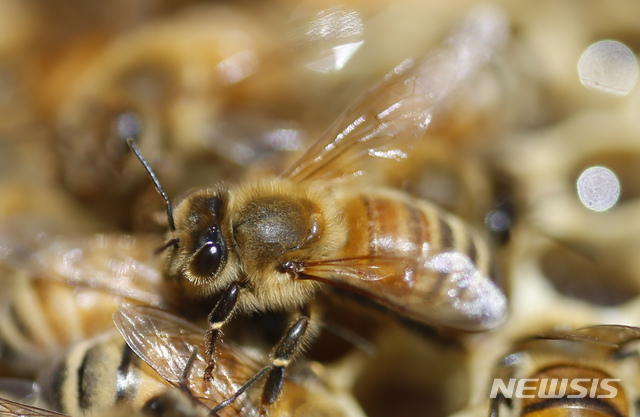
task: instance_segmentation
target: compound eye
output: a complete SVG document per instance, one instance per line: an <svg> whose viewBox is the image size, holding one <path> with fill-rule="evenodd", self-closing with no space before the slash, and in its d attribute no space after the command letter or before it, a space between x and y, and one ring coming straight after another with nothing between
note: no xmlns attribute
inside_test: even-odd
<svg viewBox="0 0 640 417"><path fill-rule="evenodd" d="M226 248L220 232L217 227L213 227L208 230L201 243L200 247L195 255L191 264L192 273L197 276L202 278L209 277L213 277L223 267L226 262Z"/></svg>
<svg viewBox="0 0 640 417"><path fill-rule="evenodd" d="M221 250L219 246L212 242L208 242L198 251L193 260L192 269L195 274L199 276L212 276L219 270L222 257Z"/></svg>

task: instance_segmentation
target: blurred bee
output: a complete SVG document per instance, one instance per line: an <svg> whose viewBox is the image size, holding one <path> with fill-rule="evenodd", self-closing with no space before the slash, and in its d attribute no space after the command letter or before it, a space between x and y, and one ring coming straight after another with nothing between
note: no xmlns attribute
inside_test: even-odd
<svg viewBox="0 0 640 417"><path fill-rule="evenodd" d="M506 23L501 13L487 8L472 15L452 37L434 53L418 61L406 60L391 72L383 82L354 103L306 153L279 177L250 180L230 188L220 187L192 192L177 207L174 221L171 204L150 167L137 149L130 134L126 139L165 200L170 231L166 242L169 275L196 296L221 295L209 318L210 325L207 335L205 380L212 380L216 357L216 345L222 328L236 312L267 311L287 311L299 313L271 354L271 365L260 402L263 407L275 403L284 382L285 369L302 347L316 335L318 328L314 305L315 295L333 286L363 296L408 319L428 325L466 331L482 331L496 327L506 319L506 298L489 277L490 255L485 241L461 220L432 204L398 191L347 181L363 175L366 156L387 159L403 159L414 141L434 124L458 89L494 54L506 38Z"/></svg>
<svg viewBox="0 0 640 417"><path fill-rule="evenodd" d="M123 377L121 387L134 383L149 388L144 395L151 396L154 390L161 392L153 397L141 408L132 401L115 401L119 404L113 405L114 400L106 400L109 391L107 385L95 400L97 391L90 388L85 384L78 391L78 397L85 397L84 406L91 408L85 413L80 411L81 415L96 416L164 416L168 417L191 416L207 416L202 407L197 407L190 398L179 389L173 389L161 384L151 385L149 377L156 373L147 366L143 371L144 363L128 351L119 333L111 331L111 335L104 335L92 341L83 343L88 352L84 352L76 346L56 367L75 366L73 356L76 352L80 358L90 357L88 367L94 371L85 372L83 368L79 370L80 381L83 377L96 375L95 369L99 369L98 376L109 376L108 369L112 370L114 376ZM39 384L29 380L20 379L0 378L0 416L61 416L66 415L40 406L52 407L46 404L41 394L51 394L47 391L67 392L67 396L56 396L56 400L63 400L68 405L76 397L68 383L63 387L52 386L63 381L58 380L48 381L49 385L44 385L44 392ZM105 359L119 349L128 363L132 363L131 358L137 359L139 366L123 369L116 363L97 363L95 353L100 354ZM100 398L106 407L95 407ZM145 380L134 379L141 375L146 376ZM73 379L73 377L65 374L64 378ZM138 370L137 374L131 370Z"/></svg>
<svg viewBox="0 0 640 417"><path fill-rule="evenodd" d="M101 410L106 410L120 404L127 404L136 409L141 409L148 400L166 391L169 385L138 357L126 344L118 332L112 331L75 344L58 360L39 376L40 395L43 402L50 408L75 416L85 415Z"/></svg>
<svg viewBox="0 0 640 417"><path fill-rule="evenodd" d="M521 343L515 352L508 355L500 362L491 391L491 417L497 417L505 411L503 403L509 408L508 415L535 417L549 415L596 415L612 417L625 417L637 415L636 402L639 366L637 352L637 343L640 339L640 328L617 325L600 325L576 330L547 334Z"/></svg>
<svg viewBox="0 0 640 417"><path fill-rule="evenodd" d="M93 360L89 367L94 371L98 370L98 376L110 376L109 371L114 371L111 375L131 379L123 382L122 387L128 384L130 389L135 383L138 388L144 388L143 393L137 395L138 399L151 396L142 407L133 400L119 397L107 398L108 393L116 394L114 385L114 391L109 391L108 387L96 397L96 390L92 393L86 392L87 386L83 385L75 395L71 386L59 387L45 386L45 389L54 390L59 393L67 391L66 401L85 396L86 403L80 403L84 408L75 412L72 416L103 417L204 417L209 415L209 411L196 402L180 388L167 387L155 372L133 355L137 360L137 365L126 370L115 369L116 364L109 369L109 364L101 364ZM47 408L42 408L41 387L36 383L24 380L0 379L3 397L8 394L9 398L0 398L0 416L69 416ZM113 337L89 342L88 350L96 350L109 356L114 353L113 348L123 347L124 342L117 332ZM95 376L97 372L86 372L80 368L80 376ZM123 358L129 358L131 354L124 345ZM73 359L65 358L66 365L73 365ZM132 379L142 375L144 380ZM35 401L40 406L35 406Z"/></svg>
<svg viewBox="0 0 640 417"><path fill-rule="evenodd" d="M107 409L87 414L88 417L205 417L209 414L203 408L194 406L189 401L189 399L177 390L168 390L154 398L142 409L136 409L128 405L120 405ZM7 417L39 416L46 417L69 417L69 415L61 413L51 410L3 398L0 398L0 416Z"/></svg>
<svg viewBox="0 0 640 417"><path fill-rule="evenodd" d="M232 178L267 154L285 154L300 147L304 136L300 127L286 112L293 114L298 108L290 104L294 93L291 59L283 53L274 52L276 45L282 44L280 29L266 14L229 4L209 3L182 10L160 19L139 22L135 30L121 32L111 38L85 35L82 41L67 45L68 53L59 55L44 90L50 94L39 95L41 102L55 117L57 150L60 156L60 175L65 187L104 218L122 227L152 230L151 213L157 209L156 197L143 176L131 169L137 164L112 129L113 117L124 111L135 111L143 116L146 128L139 144L145 153L164 160L157 168L167 188L190 186L200 177ZM264 104L264 96L273 97L276 90L282 103L278 106L271 101Z"/></svg>
<svg viewBox="0 0 640 417"><path fill-rule="evenodd" d="M54 236L41 234L31 240L25 238L21 241L11 233L0 237L2 280L3 291L0 297L0 340L4 348L2 361L5 369L12 368L13 373L26 374L50 359L52 355L77 342L113 328L112 315L123 299L161 307L169 303L170 298L166 291L167 285L163 283L159 261L152 251L160 245L155 237L116 235L95 235L87 237Z"/></svg>

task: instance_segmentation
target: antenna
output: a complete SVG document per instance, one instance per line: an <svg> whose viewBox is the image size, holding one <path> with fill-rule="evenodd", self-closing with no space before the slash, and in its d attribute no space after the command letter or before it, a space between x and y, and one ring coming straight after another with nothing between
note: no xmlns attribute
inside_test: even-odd
<svg viewBox="0 0 640 417"><path fill-rule="evenodd" d="M142 164L153 183L157 191L161 196L165 203L167 216L170 230L174 231L175 227L170 200L163 189L157 177L149 164L142 155L135 143L134 139L138 137L141 129L139 120L133 113L123 113L117 117L117 133L119 137L123 139Z"/></svg>

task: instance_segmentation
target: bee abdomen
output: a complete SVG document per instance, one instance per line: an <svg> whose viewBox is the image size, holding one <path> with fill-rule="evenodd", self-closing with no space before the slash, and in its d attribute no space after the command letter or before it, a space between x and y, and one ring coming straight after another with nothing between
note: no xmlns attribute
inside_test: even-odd
<svg viewBox="0 0 640 417"><path fill-rule="evenodd" d="M147 367L118 334L113 333L79 343L41 377L41 385L44 399L48 406L62 412L72 415L81 415L101 410L109 409L118 404L123 403L139 408L152 397L164 391L166 387L159 377L154 378L145 370Z"/></svg>
<svg viewBox="0 0 640 417"><path fill-rule="evenodd" d="M388 191L386 192L364 193L350 196L345 202L345 211L349 228L349 239L343 251L343 257L368 257L386 255L411 259L427 259L435 254L450 251L454 251L465 255L471 260L478 270L486 274L489 269L490 259L487 245L473 229L465 224L462 220L441 210L436 206L425 201L414 199L401 193Z"/></svg>
<svg viewBox="0 0 640 417"><path fill-rule="evenodd" d="M111 327L110 318L116 307L115 297L89 289L72 288L64 283L35 279L23 275L14 277L15 282L5 303L3 312L0 316L0 336L4 345L10 350L21 356L41 355L45 353L52 353L73 343L91 336ZM86 309L79 300L85 300Z"/></svg>

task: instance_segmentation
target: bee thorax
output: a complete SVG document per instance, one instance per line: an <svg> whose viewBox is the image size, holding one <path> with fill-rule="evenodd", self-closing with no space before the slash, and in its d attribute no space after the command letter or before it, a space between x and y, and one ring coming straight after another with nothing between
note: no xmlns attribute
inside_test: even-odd
<svg viewBox="0 0 640 417"><path fill-rule="evenodd" d="M234 238L241 254L246 254L245 258L267 262L275 260L287 252L302 248L304 244L312 239L317 230L312 213L312 207L308 201L285 197L275 196L252 201L244 207L233 227Z"/></svg>

